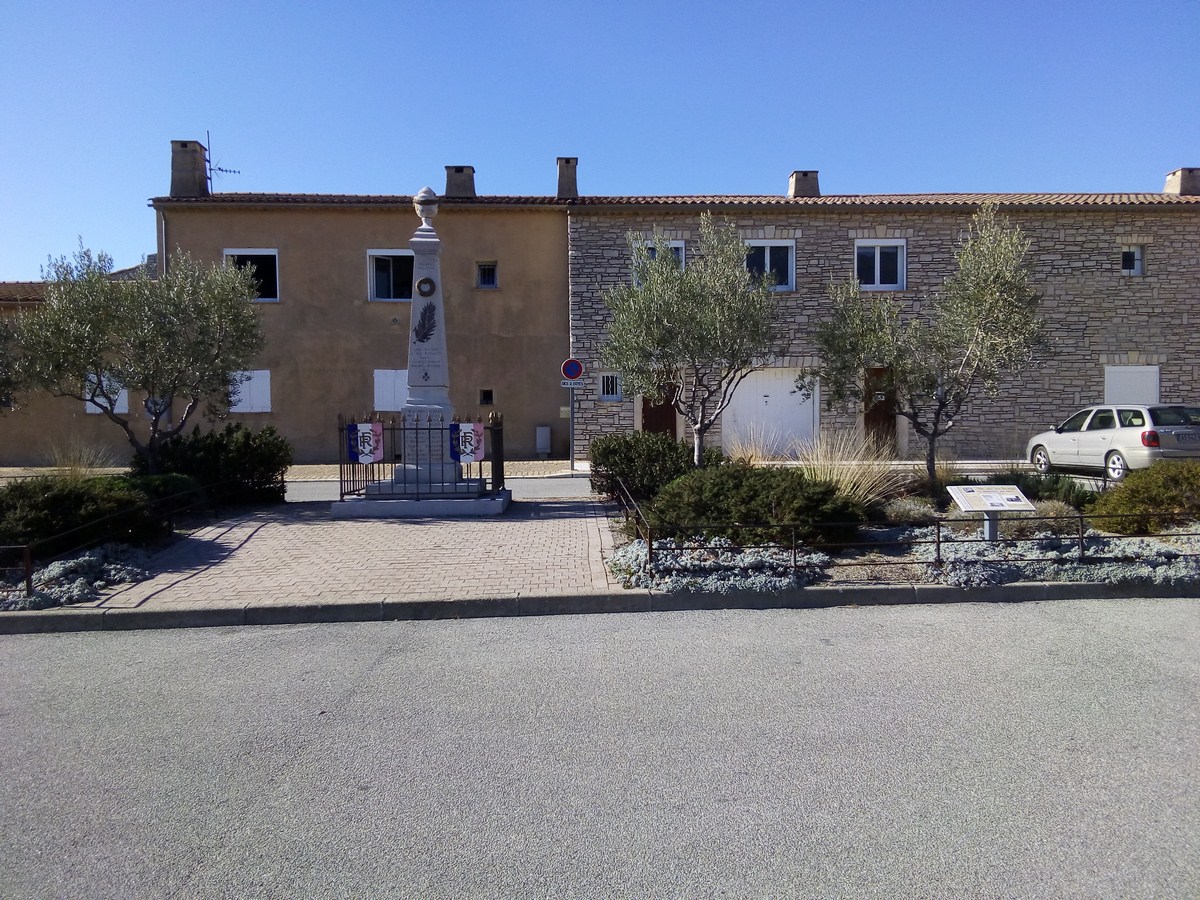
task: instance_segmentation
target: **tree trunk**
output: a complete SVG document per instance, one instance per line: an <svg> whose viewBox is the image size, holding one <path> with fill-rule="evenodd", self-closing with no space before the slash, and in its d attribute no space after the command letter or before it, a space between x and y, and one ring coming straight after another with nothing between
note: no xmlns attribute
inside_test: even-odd
<svg viewBox="0 0 1200 900"><path fill-rule="evenodd" d="M704 446L704 433L702 430L693 428L693 438L694 454L693 463L696 468L700 468L703 466Z"/></svg>
<svg viewBox="0 0 1200 900"><path fill-rule="evenodd" d="M936 471L936 458L935 451L937 439L931 431L925 438L927 444L925 457L928 483L931 495L932 496L936 495L938 485L938 481Z"/></svg>

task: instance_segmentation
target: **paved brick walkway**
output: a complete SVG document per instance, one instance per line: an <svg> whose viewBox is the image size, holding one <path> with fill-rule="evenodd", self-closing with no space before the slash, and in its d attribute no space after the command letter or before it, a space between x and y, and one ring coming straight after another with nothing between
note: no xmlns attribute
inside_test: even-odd
<svg viewBox="0 0 1200 900"><path fill-rule="evenodd" d="M115 609L149 609L393 601L423 601L585 595L611 590L602 558L611 548L611 533L603 509L589 497L514 503L505 516L485 519L369 520L332 520L328 503L300 503L217 523L183 538L153 558L151 579L114 591L92 607Z"/></svg>

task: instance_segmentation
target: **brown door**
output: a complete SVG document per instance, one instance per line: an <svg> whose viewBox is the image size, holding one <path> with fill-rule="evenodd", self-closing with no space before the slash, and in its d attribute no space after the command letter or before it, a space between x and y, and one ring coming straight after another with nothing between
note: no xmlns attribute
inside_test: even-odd
<svg viewBox="0 0 1200 900"><path fill-rule="evenodd" d="M647 398L643 398L642 407L642 430L647 432L668 434L673 438L678 438L676 427L676 412L674 407L668 400L658 404L653 403Z"/></svg>
<svg viewBox="0 0 1200 900"><path fill-rule="evenodd" d="M895 391L888 388L888 370L884 368L867 369L866 387L864 401L864 429L867 440L878 447L895 452L897 445L896 417L894 411Z"/></svg>

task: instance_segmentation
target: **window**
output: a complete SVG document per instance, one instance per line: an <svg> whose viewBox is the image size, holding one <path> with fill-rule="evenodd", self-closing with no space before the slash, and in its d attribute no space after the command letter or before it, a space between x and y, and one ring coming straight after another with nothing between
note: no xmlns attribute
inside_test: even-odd
<svg viewBox="0 0 1200 900"><path fill-rule="evenodd" d="M391 302L412 300L414 255L412 251L399 249L377 249L368 251L370 300Z"/></svg>
<svg viewBox="0 0 1200 900"><path fill-rule="evenodd" d="M116 393L112 411L118 414L127 414L129 410L128 403L128 392L112 379L106 377L102 379L103 389L103 394L111 397L115 389ZM92 375L87 375L86 392L88 396L94 396L102 392L97 389L96 380ZM85 412L89 414L102 414L103 410L99 407L90 402L85 402ZM101 402L104 403L104 398L100 397Z"/></svg>
<svg viewBox="0 0 1200 900"><path fill-rule="evenodd" d="M1085 430L1090 432L1095 431L1112 429L1116 427L1116 420L1113 411L1108 409L1103 409L1096 411Z"/></svg>
<svg viewBox="0 0 1200 900"><path fill-rule="evenodd" d="M278 251L273 249L225 249L224 254L227 261L237 267L250 266L257 284L258 300L264 302L277 302L279 298L278 261Z"/></svg>
<svg viewBox="0 0 1200 900"><path fill-rule="evenodd" d="M855 241L855 274L863 290L904 290L906 281L906 268L905 259L906 243L904 239L861 239Z"/></svg>
<svg viewBox="0 0 1200 900"><path fill-rule="evenodd" d="M383 370L375 369L374 374L374 411L378 412L397 411L403 410L408 398L408 374L406 369L394 370Z"/></svg>
<svg viewBox="0 0 1200 900"><path fill-rule="evenodd" d="M494 405L493 396L493 390L489 389L480 389L479 394L479 406L490 406Z"/></svg>
<svg viewBox="0 0 1200 900"><path fill-rule="evenodd" d="M1060 433L1078 432L1082 430L1087 418L1093 413L1089 408L1076 413L1058 427Z"/></svg>
<svg viewBox="0 0 1200 900"><path fill-rule="evenodd" d="M476 287L483 289L498 289L498 275L497 264L494 260L489 262L478 262L476 265Z"/></svg>
<svg viewBox="0 0 1200 900"><path fill-rule="evenodd" d="M769 272L773 277L775 291L793 291L794 279L793 252L795 244L792 240L747 240L748 249L746 260L747 269L757 278Z"/></svg>
<svg viewBox="0 0 1200 900"><path fill-rule="evenodd" d="M622 390L619 374L614 373L600 374L600 401L618 402L622 400Z"/></svg>
<svg viewBox="0 0 1200 900"><path fill-rule="evenodd" d="M1143 246L1128 245L1121 248L1121 274L1127 276L1140 276L1144 274L1143 265Z"/></svg>
<svg viewBox="0 0 1200 900"><path fill-rule="evenodd" d="M259 413L271 411L270 379L270 370L252 370L238 373L242 380L237 386L236 395L230 406L230 412L239 413Z"/></svg>
<svg viewBox="0 0 1200 900"><path fill-rule="evenodd" d="M669 244L672 254L681 267L685 264L685 242L682 240L670 240ZM653 243L649 243L645 246L650 259L655 259L657 256L657 248Z"/></svg>

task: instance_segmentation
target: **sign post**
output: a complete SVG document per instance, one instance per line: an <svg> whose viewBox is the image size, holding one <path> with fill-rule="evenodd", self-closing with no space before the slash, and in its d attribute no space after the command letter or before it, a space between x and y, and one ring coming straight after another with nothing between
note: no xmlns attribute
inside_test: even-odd
<svg viewBox="0 0 1200 900"><path fill-rule="evenodd" d="M993 485L973 486L959 485L946 488L954 502L961 510L982 512L984 516L983 529L984 539L988 541L999 541L999 513L1004 510L1018 510L1033 511L1035 508L1015 485Z"/></svg>
<svg viewBox="0 0 1200 900"><path fill-rule="evenodd" d="M570 389L569 445L569 468L572 473L575 469L574 451L575 447L574 433L575 429L575 389L583 385L584 366L581 361L573 357L568 357L561 365L560 369L562 376L561 386Z"/></svg>

